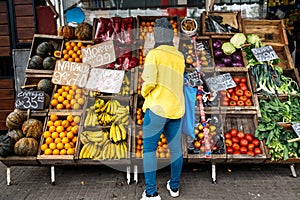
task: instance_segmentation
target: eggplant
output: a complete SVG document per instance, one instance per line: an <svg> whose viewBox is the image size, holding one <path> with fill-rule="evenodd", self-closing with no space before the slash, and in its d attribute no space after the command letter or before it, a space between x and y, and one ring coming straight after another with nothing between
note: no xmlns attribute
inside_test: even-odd
<svg viewBox="0 0 300 200"><path fill-rule="evenodd" d="M224 55L223 51L220 49L215 49L214 52L214 57L217 59L219 59L223 57Z"/></svg>
<svg viewBox="0 0 300 200"><path fill-rule="evenodd" d="M216 67L225 67L225 64L220 61L216 60L215 63Z"/></svg>
<svg viewBox="0 0 300 200"><path fill-rule="evenodd" d="M236 52L231 55L231 56L234 61L241 61L242 60L242 56L240 52Z"/></svg>
<svg viewBox="0 0 300 200"><path fill-rule="evenodd" d="M227 66L231 65L232 60L230 56L225 56L221 58L221 61Z"/></svg>
<svg viewBox="0 0 300 200"><path fill-rule="evenodd" d="M222 45L222 41L220 40L215 40L213 43L213 48L214 50L219 49L221 49Z"/></svg>
<svg viewBox="0 0 300 200"><path fill-rule="evenodd" d="M238 60L234 61L232 63L233 68L234 67L243 67L243 62Z"/></svg>

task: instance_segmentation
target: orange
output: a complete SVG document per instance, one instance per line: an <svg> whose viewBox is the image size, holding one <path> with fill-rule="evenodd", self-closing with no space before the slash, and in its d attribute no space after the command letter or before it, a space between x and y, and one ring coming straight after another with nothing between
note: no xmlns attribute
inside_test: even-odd
<svg viewBox="0 0 300 200"><path fill-rule="evenodd" d="M57 126L56 130L59 134L60 133L64 131L64 127L60 125L61 126Z"/></svg>
<svg viewBox="0 0 300 200"><path fill-rule="evenodd" d="M75 58L75 62L79 63L80 61L81 63L81 59L79 58Z"/></svg>
<svg viewBox="0 0 300 200"><path fill-rule="evenodd" d="M64 148L64 144L60 142L61 143L57 143L56 147L58 147L56 148L60 150Z"/></svg>
<svg viewBox="0 0 300 200"><path fill-rule="evenodd" d="M75 149L74 148L71 148L67 149L67 154L70 155L74 155L75 151Z"/></svg>
<svg viewBox="0 0 300 200"><path fill-rule="evenodd" d="M66 49L63 50L63 55L67 54L68 50Z"/></svg>
<svg viewBox="0 0 300 200"><path fill-rule="evenodd" d="M71 132L75 133L73 134L77 133L78 129L77 126L73 126L75 127L72 127Z"/></svg>
<svg viewBox="0 0 300 200"><path fill-rule="evenodd" d="M73 127L69 125L66 130L67 132L71 131L72 128Z"/></svg>
<svg viewBox="0 0 300 200"><path fill-rule="evenodd" d="M64 128L68 128L69 124L69 121L65 120L63 120L61 124Z"/></svg>
<svg viewBox="0 0 300 200"><path fill-rule="evenodd" d="M72 47L77 46L77 43L75 42L71 42L71 44L70 44Z"/></svg>
<svg viewBox="0 0 300 200"><path fill-rule="evenodd" d="M59 137L57 139L56 137L54 141L56 144L61 143L61 138Z"/></svg>
<svg viewBox="0 0 300 200"><path fill-rule="evenodd" d="M57 99L53 99L54 100L51 100L50 104L52 105L50 106L56 107L58 104L58 100Z"/></svg>
<svg viewBox="0 0 300 200"><path fill-rule="evenodd" d="M76 143L77 142L77 138L79 137L75 136L74 136L72 140L73 143Z"/></svg>
<svg viewBox="0 0 300 200"><path fill-rule="evenodd" d="M52 150L56 149L56 144L52 142L52 143L49 144L49 148Z"/></svg>
<svg viewBox="0 0 300 200"><path fill-rule="evenodd" d="M68 40L65 44L65 46L69 46L71 44Z"/></svg>
<svg viewBox="0 0 300 200"><path fill-rule="evenodd" d="M67 109L71 109L72 107L72 105L70 104L68 104L64 107Z"/></svg>
<svg viewBox="0 0 300 200"><path fill-rule="evenodd" d="M59 96L58 98L58 102L62 103L64 101L64 97L63 96Z"/></svg>
<svg viewBox="0 0 300 200"><path fill-rule="evenodd" d="M69 103L69 100L64 100L62 104L66 107Z"/></svg>
<svg viewBox="0 0 300 200"><path fill-rule="evenodd" d="M76 100L80 98L81 98L82 95L80 94L75 94L74 99L76 99Z"/></svg>
<svg viewBox="0 0 300 200"><path fill-rule="evenodd" d="M51 137L51 132L49 131L45 131L43 134L44 138L47 138Z"/></svg>
<svg viewBox="0 0 300 200"><path fill-rule="evenodd" d="M70 56L69 54L65 54L63 58L66 60L67 60L71 57Z"/></svg>
<svg viewBox="0 0 300 200"><path fill-rule="evenodd" d="M64 146L65 149L69 149L72 148L70 144L71 143L65 143Z"/></svg>
<svg viewBox="0 0 300 200"><path fill-rule="evenodd" d="M57 99L60 95L60 93L55 93L53 96L54 99Z"/></svg>
<svg viewBox="0 0 300 200"><path fill-rule="evenodd" d="M80 109L80 104L76 103L73 105L73 109L78 110L76 109Z"/></svg>
<svg viewBox="0 0 300 200"><path fill-rule="evenodd" d="M67 47L66 45L66 50L70 51L72 48L72 46L68 45Z"/></svg>
<svg viewBox="0 0 300 200"><path fill-rule="evenodd" d="M75 145L73 142L69 142L71 148L73 148Z"/></svg>
<svg viewBox="0 0 300 200"><path fill-rule="evenodd" d="M61 132L60 134L59 132L59 136L62 140L65 136L66 138L66 133L65 132Z"/></svg>
<svg viewBox="0 0 300 200"><path fill-rule="evenodd" d="M69 50L68 53L69 56L71 57L74 52L73 50Z"/></svg>
<svg viewBox="0 0 300 200"><path fill-rule="evenodd" d="M77 102L79 105L83 105L85 102L84 98L79 98L77 101Z"/></svg>
<svg viewBox="0 0 300 200"><path fill-rule="evenodd" d="M66 155L67 153L66 149L61 149L60 151L60 155Z"/></svg>
<svg viewBox="0 0 300 200"><path fill-rule="evenodd" d="M70 100L69 101L73 99L72 95L70 94L68 94L66 98L68 99L66 100Z"/></svg>
<svg viewBox="0 0 300 200"><path fill-rule="evenodd" d="M74 122L78 124L80 121L80 116L75 116L73 120Z"/></svg>
<svg viewBox="0 0 300 200"><path fill-rule="evenodd" d="M42 144L41 149L43 151L44 151L48 148L48 144Z"/></svg>
<svg viewBox="0 0 300 200"><path fill-rule="evenodd" d="M74 62L74 59L73 58L69 58L68 61L70 62Z"/></svg>
<svg viewBox="0 0 300 200"><path fill-rule="evenodd" d="M62 92L61 96L66 97L67 97L68 93L68 91L63 91L65 92Z"/></svg>
<svg viewBox="0 0 300 200"><path fill-rule="evenodd" d="M51 114L50 117L51 122L52 121L56 121L58 118L59 117L55 114Z"/></svg>
<svg viewBox="0 0 300 200"><path fill-rule="evenodd" d="M51 136L54 140L55 139L59 137L59 133L57 132L53 132Z"/></svg>
<svg viewBox="0 0 300 200"><path fill-rule="evenodd" d="M76 52L80 49L79 48L78 46L74 46L73 49L74 52Z"/></svg>
<svg viewBox="0 0 300 200"><path fill-rule="evenodd" d="M57 120L54 122L54 126L58 127L59 126L61 125L61 120Z"/></svg>
<svg viewBox="0 0 300 200"><path fill-rule="evenodd" d="M67 118L68 121L71 122L73 121L73 115L68 115Z"/></svg>
<svg viewBox="0 0 300 200"><path fill-rule="evenodd" d="M51 133L56 131L56 127L55 126L51 126L50 128L49 126L49 132L51 132Z"/></svg>
<svg viewBox="0 0 300 200"><path fill-rule="evenodd" d="M81 50L78 50L77 53L80 57L81 54Z"/></svg>
<svg viewBox="0 0 300 200"><path fill-rule="evenodd" d="M77 47L82 47L83 45L83 43L82 42L78 42L77 45Z"/></svg>
<svg viewBox="0 0 300 200"><path fill-rule="evenodd" d="M74 100L73 98L70 102L71 105L74 105L76 102L75 98Z"/></svg>
<svg viewBox="0 0 300 200"><path fill-rule="evenodd" d="M45 156L46 155L52 155L52 150L48 148L44 151Z"/></svg>
<svg viewBox="0 0 300 200"><path fill-rule="evenodd" d="M62 139L62 143L65 144L69 142L69 139L67 137L63 137Z"/></svg>
<svg viewBox="0 0 300 200"><path fill-rule="evenodd" d="M68 132L67 134L67 138L72 139L74 136L73 132Z"/></svg>
<svg viewBox="0 0 300 200"><path fill-rule="evenodd" d="M63 109L64 107L64 105L60 103L60 105L59 103L56 107L56 109Z"/></svg>
<svg viewBox="0 0 300 200"><path fill-rule="evenodd" d="M82 92L82 90L80 89L76 89L76 94L81 94Z"/></svg>
<svg viewBox="0 0 300 200"><path fill-rule="evenodd" d="M70 126L72 126L72 128L77 125L76 124L73 120L73 122L71 122Z"/></svg>
<svg viewBox="0 0 300 200"><path fill-rule="evenodd" d="M52 153L54 155L60 155L60 150L56 149L54 149Z"/></svg>

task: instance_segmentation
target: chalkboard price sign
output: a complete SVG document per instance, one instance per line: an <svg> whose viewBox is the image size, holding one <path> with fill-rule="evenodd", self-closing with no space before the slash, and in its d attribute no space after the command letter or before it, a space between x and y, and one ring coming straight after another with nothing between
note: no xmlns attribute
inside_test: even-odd
<svg viewBox="0 0 300 200"><path fill-rule="evenodd" d="M89 73L90 67L90 65L85 63L81 63L64 61L58 60L56 63L55 69L52 78L52 83L60 85L66 85L70 86L75 85L79 87L84 87L87 81Z"/></svg>
<svg viewBox="0 0 300 200"><path fill-rule="evenodd" d="M297 124L293 124L292 127L295 132L298 136L299 138L300 136L300 123L295 123Z"/></svg>
<svg viewBox="0 0 300 200"><path fill-rule="evenodd" d="M278 58L277 54L276 53L272 47L273 46L265 46L263 47L251 49L252 52L255 57L256 58L258 62L270 61Z"/></svg>
<svg viewBox="0 0 300 200"><path fill-rule="evenodd" d="M21 90L17 95L16 97L15 106L16 109L28 109L35 110L44 109L44 91L23 91Z"/></svg>
<svg viewBox="0 0 300 200"><path fill-rule="evenodd" d="M115 54L113 41L109 41L101 43L92 46L90 47L84 48L81 50L82 54L82 62L85 63L89 64L92 68L97 67L111 63L115 61L116 60L116 56Z"/></svg>
<svg viewBox="0 0 300 200"><path fill-rule="evenodd" d="M96 68L92 68L90 74L89 78L86 84L86 88L93 91L97 91L107 93L119 93L121 89L123 78L124 80L125 71L123 70L115 70Z"/></svg>
<svg viewBox="0 0 300 200"><path fill-rule="evenodd" d="M205 81L211 92L215 92L225 90L229 88L231 88L236 87L236 83L233 80L229 72L224 74L213 77L206 78Z"/></svg>

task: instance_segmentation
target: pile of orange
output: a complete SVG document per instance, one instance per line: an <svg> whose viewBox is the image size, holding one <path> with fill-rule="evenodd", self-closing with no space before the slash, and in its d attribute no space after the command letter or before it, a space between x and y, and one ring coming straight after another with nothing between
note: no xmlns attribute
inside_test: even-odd
<svg viewBox="0 0 300 200"><path fill-rule="evenodd" d="M140 108L137 108L136 115L136 122L138 125L142 125L144 120L142 108L138 107Z"/></svg>
<svg viewBox="0 0 300 200"><path fill-rule="evenodd" d="M85 90L77 87L78 86L58 86L57 90L56 91L53 95L52 99L50 103L53 108L56 109L73 109L77 110L82 108L85 102Z"/></svg>
<svg viewBox="0 0 300 200"><path fill-rule="evenodd" d="M160 137L160 139L158 143L158 146L156 150L156 157L159 158L170 158L170 151L168 147L167 140L163 132ZM136 143L135 154L136 158L142 158L143 150L143 132L144 131L140 130L137 132L136 139Z"/></svg>
<svg viewBox="0 0 300 200"><path fill-rule="evenodd" d="M90 44L86 45L83 43L79 41L79 42L72 41L68 41L64 43L64 48L62 52L62 56L61 60L66 61L73 62L77 62L81 63L82 61L82 56L81 49L86 47L90 47L91 46Z"/></svg>
<svg viewBox="0 0 300 200"><path fill-rule="evenodd" d="M80 116L66 115L68 116L59 116L56 114L51 114L47 122L47 128L45 132L43 134L43 141L44 141L41 147L42 154L47 155L74 155L75 153L75 148L78 136L78 131L80 120Z"/></svg>

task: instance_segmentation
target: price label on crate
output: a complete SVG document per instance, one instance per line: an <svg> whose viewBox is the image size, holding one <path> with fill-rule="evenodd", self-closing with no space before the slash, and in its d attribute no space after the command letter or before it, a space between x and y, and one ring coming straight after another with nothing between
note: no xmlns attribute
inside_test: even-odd
<svg viewBox="0 0 300 200"><path fill-rule="evenodd" d="M111 63L115 61L117 59L116 58L113 41L109 41L101 43L94 45L93 45L90 47L84 48L81 50L82 54L82 62L85 63L89 64L92 68L97 67Z"/></svg>
<svg viewBox="0 0 300 200"><path fill-rule="evenodd" d="M236 87L236 83L234 82L230 73L226 73L214 77L210 77L206 79L205 80L206 83L211 92L215 92L225 90L229 88L231 88Z"/></svg>
<svg viewBox="0 0 300 200"><path fill-rule="evenodd" d="M35 110L44 109L44 91L28 91L26 90L22 91L22 90L17 94L15 102L15 108L18 109L28 109Z"/></svg>
<svg viewBox="0 0 300 200"><path fill-rule="evenodd" d="M81 63L64 61L58 60L56 64L52 78L52 83L60 85L66 85L70 86L75 85L79 87L84 87L87 81L90 69L90 65L85 63Z"/></svg>
<svg viewBox="0 0 300 200"><path fill-rule="evenodd" d="M297 123L292 125L293 130L294 130L298 137L300 137L300 122Z"/></svg>
<svg viewBox="0 0 300 200"><path fill-rule="evenodd" d="M107 93L119 93L121 89L122 83L124 78L125 72L124 70L115 70L96 68L92 68L90 74L90 75L85 87L90 90L95 91L97 91Z"/></svg>
<svg viewBox="0 0 300 200"><path fill-rule="evenodd" d="M266 46L258 48L251 49L251 50L253 54L257 60L259 62L270 61L276 59L278 59L278 57L276 53L272 47L272 46L267 45L269 46Z"/></svg>

